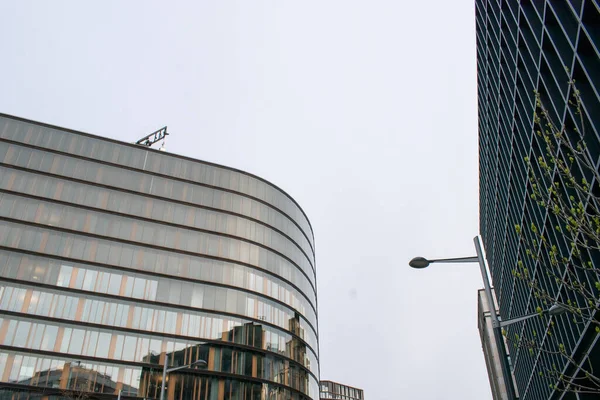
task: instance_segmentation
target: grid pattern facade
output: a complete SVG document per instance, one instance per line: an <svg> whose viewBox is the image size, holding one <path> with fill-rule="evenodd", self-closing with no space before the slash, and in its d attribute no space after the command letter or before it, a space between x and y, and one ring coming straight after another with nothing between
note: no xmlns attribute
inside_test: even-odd
<svg viewBox="0 0 600 400"><path fill-rule="evenodd" d="M319 377L315 264L313 234L308 219L292 198L270 183L242 171L0 114L0 393L21 396L60 395L69 390L93 392L93 398L115 398L119 392L130 398L157 398L160 393L163 365L184 366L200 359L207 362L206 368L186 369L170 374L166 383L168 399L318 399Z"/></svg>
<svg viewBox="0 0 600 400"><path fill-rule="evenodd" d="M331 381L320 381L320 397L322 400L326 399L349 400L364 400L364 393L362 389L359 389Z"/></svg>
<svg viewBox="0 0 600 400"><path fill-rule="evenodd" d="M535 311L538 304L530 289L511 274L519 259L525 261L531 272L538 267L525 256L514 225L527 226L533 223L550 233L555 225L553 217L531 199L525 157L535 160L544 153L545 146L534 132L535 90L539 95L554 122L586 132L586 144L597 167L600 144L600 4L594 0L526 0L520 1L476 0L476 23L478 90L480 178L480 231L484 242L501 316L505 319L521 316ZM570 398L570 394L556 393L540 375L543 365L556 365L559 370L565 366L564 359L543 353L511 348L511 362L520 399ZM595 339L589 339L587 326L572 323L567 315L556 319L558 340L564 343L569 354L576 355L590 350L592 358L597 351L594 347ZM524 323L509 326L509 335L547 331L547 319L535 318ZM570 80L574 80L581 97L583 111L581 121L567 101L572 97ZM551 292L561 288L549 288L553 283L543 283ZM592 258L597 269L600 260Z"/></svg>

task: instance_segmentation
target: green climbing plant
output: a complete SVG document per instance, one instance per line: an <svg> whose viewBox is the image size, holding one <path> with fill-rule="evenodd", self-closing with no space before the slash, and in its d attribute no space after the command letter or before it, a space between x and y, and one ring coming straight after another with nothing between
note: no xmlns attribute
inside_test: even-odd
<svg viewBox="0 0 600 400"><path fill-rule="evenodd" d="M548 357L540 357L541 368L539 373L553 390L600 394L600 376L595 374L591 364L586 359L575 359L572 354L573 349L558 339L554 317L547 316L543 311L554 304L560 304L568 311L567 318L584 329L600 334L600 204L599 189L600 175L586 143L587 133L580 92L576 88L575 81L570 81L569 88L571 95L569 106L578 123L558 125L554 122L539 93L535 93L534 133L538 151L524 158L527 173L529 195L533 206L526 210L531 217L525 225L516 224L514 228L520 242L520 258L512 272L515 278L530 288L536 305L535 309L546 322L546 332L542 336L535 331L511 336L504 330L505 336L514 347L529 351L545 353ZM558 364L547 360L561 360ZM538 226L536 221L544 221ZM542 216L536 219L535 214Z"/></svg>

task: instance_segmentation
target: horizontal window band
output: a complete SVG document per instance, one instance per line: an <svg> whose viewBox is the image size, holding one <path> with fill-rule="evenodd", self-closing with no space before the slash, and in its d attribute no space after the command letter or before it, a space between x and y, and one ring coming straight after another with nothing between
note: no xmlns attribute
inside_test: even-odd
<svg viewBox="0 0 600 400"><path fill-rule="evenodd" d="M75 357L61 353L39 350L31 350L10 346L0 345L0 350L8 351L25 356L41 356L74 361L101 362L107 364L115 364L126 367L141 368L145 368L153 370L160 374L164 367L163 365L134 362L125 362L121 360L116 360L92 357L82 355ZM308 394L301 392L295 388L261 378L257 378L229 373L190 368L180 370L179 373L184 373L189 371L190 374L201 376L222 378L245 381L253 383L267 384L277 386L294 392L304 397L311 398ZM43 388L37 386L21 385L19 386L28 387ZM1 382L0 385L3 385L9 382Z"/></svg>
<svg viewBox="0 0 600 400"><path fill-rule="evenodd" d="M47 128L66 132L77 135L82 136L101 141L110 142L124 147L128 147L138 149L139 146L109 138L62 127L11 115L3 113L0 113L0 117L2 117ZM304 216L310 228L313 235L312 228L310 221L298 203L287 193L276 185L258 176L245 171L211 162L199 160L185 156L171 153L167 153L169 156L180 159L217 168L221 168L246 175L258 180L279 191L291 201L292 201ZM144 150L161 154L165 154L159 151L149 147L144 147Z"/></svg>
<svg viewBox="0 0 600 400"><path fill-rule="evenodd" d="M205 210L212 212L229 215L247 220L263 226L281 235L295 245L308 258L310 263L310 258L297 242L287 234L278 228L258 219L242 214L231 211L209 206L164 197L144 192L130 190L123 188L80 179L52 173L0 162L0 166L7 168L25 172L34 175L51 177L58 180L62 180L81 184L86 186L90 186L140 197L161 201L168 203L178 204L183 206ZM169 224L158 220L151 220L155 222ZM189 226L174 224L183 228ZM105 212L115 213L106 209ZM95 208L81 205L81 207ZM78 205L75 203L69 203L67 204ZM33 198L38 196L29 195ZM313 258L314 252L311 247ZM200 228L191 228L194 229L202 229ZM311 267L314 267L311 262ZM0 142L4 140L0 139Z"/></svg>
<svg viewBox="0 0 600 400"><path fill-rule="evenodd" d="M18 394L29 394L33 393L38 394L41 396L51 396L64 397L66 392L77 392L77 389L63 389L46 386L33 386L9 382L4 382L0 381L0 390L10 390L11 395ZM312 398L308 395L290 387L269 381L267 382L257 382L246 379L235 378L234 380L243 381L250 383L259 384L265 383L295 392L299 396L299 400L318 400L318 397ZM94 392L83 392L90 395L85 397L94 400L114 400L119 396L117 394ZM196 374L200 377L211 377L213 374L207 374L203 375L197 374L197 369L191 369L189 370L183 369L179 372L184 373L190 370L189 374ZM146 399L142 396L135 396L127 394L122 394L121 399ZM226 379L231 379L227 377Z"/></svg>
<svg viewBox="0 0 600 400"><path fill-rule="evenodd" d="M2 138L1 141L52 153L83 160L91 162L128 170L144 174L151 175L171 180L185 183L191 185L201 186L206 188L230 193L256 201L263 204L272 209L278 212L295 225L306 238L314 252L311 241L298 222L286 213L275 206L261 199L239 192L229 189L176 177L162 174L147 170L142 170L131 167L82 156L52 149L29 144L9 139ZM299 208L303 214L310 228L310 223L303 211ZM311 226L311 234L314 242L314 233ZM126 143L117 142L118 144L123 145ZM153 150L147 148L144 150ZM198 160L193 160L200 163Z"/></svg>
<svg viewBox="0 0 600 400"><path fill-rule="evenodd" d="M290 281L275 273L266 269L250 264L245 264L241 262L237 261L225 261L228 259L224 259L219 261L221 261L245 266L246 267L261 271L265 273L273 276L288 284L295 289L305 297L312 306L316 309L316 301L314 305L310 298L300 288ZM0 189L0 192L11 194L17 194L22 195L25 197L38 198L38 196L32 196L18 192L11 191ZM214 259L215 256L205 255L196 255L196 257ZM75 207L80 208L89 208L86 206L80 206L75 205ZM22 168L18 167L13 168L12 166L9 168L14 169L23 170ZM113 214L117 215L119 214L108 211L106 213ZM312 284L306 275L309 285L312 286ZM82 234L84 235L87 233L78 231L78 234ZM52 199L42 198L40 199L46 199L49 201L53 201ZM313 291L315 295L315 302L316 300L316 292L314 292L314 286ZM0 166L7 166L4 164L0 163ZM39 225L42 226L50 226L48 225ZM74 204L72 203L64 203L66 204ZM56 201L58 203L62 203L64 202L60 202ZM53 227L59 229L63 228ZM101 234L97 236L102 237ZM28 169L23 171L29 171Z"/></svg>
<svg viewBox="0 0 600 400"><path fill-rule="evenodd" d="M51 203L59 204L77 209L87 210L89 211L117 216L176 228L183 229L198 233L203 233L223 237L248 243L257 246L274 253L290 262L294 265L298 265L292 259L278 250L261 243L249 239L234 235L211 230L173 223L130 214L126 214L110 210L93 207L39 196L0 188L0 193L4 193L15 196L25 197ZM289 240L296 245L308 262L314 273L314 267L306 254L294 241Z"/></svg>
<svg viewBox="0 0 600 400"><path fill-rule="evenodd" d="M151 277L163 278L192 283L196 283L237 290L255 295L259 295L263 298L273 301L284 306L301 315L302 313L284 302L261 293L249 289L227 284L184 277L171 275L150 271L141 270L88 261L59 256L0 245L0 249L9 252L22 254L59 261L64 261L69 263L86 265L103 268L111 270L134 273ZM98 293L89 290L88 293ZM312 303L308 302L312 308ZM315 315L318 317L315 311Z"/></svg>
<svg viewBox="0 0 600 400"><path fill-rule="evenodd" d="M0 310L0 316L7 316L25 320L32 323L37 323L38 321L53 322L63 327L66 325L72 325L82 327L88 327L98 329L108 330L147 336L152 336L156 338L165 338L179 340L195 341L213 345L217 347L225 347L233 349L240 349L272 356L284 359L297 365L318 380L317 376L308 368L304 366L299 362L287 356L281 354L256 347L234 342L229 342L221 340L210 339L165 333L155 332L123 327L105 325L65 319L10 311L6 310ZM36 351L38 350L23 347L27 350Z"/></svg>
<svg viewBox="0 0 600 400"><path fill-rule="evenodd" d="M263 271L268 272L273 276L280 277L279 275L252 264L217 256L196 253L184 250L176 249L128 240L79 231L48 225L41 224L29 221L0 216L0 220L28 226L36 227L50 231L58 231L71 234L77 236L84 236L116 243L120 243L141 248L149 248L170 253L175 253L193 257L204 258L229 263L236 264ZM309 278L296 264L292 264L295 268L305 276L313 289L316 297L316 291Z"/></svg>
<svg viewBox="0 0 600 400"><path fill-rule="evenodd" d="M178 310L182 311L201 312L218 316L226 316L246 320L271 327L281 332L292 336L310 349L318 357L318 353L303 339L294 333L270 322L259 319L246 316L223 311L212 310L180 305L176 305L165 303L140 299L134 299L113 295L86 291L82 290L51 285L8 278L0 277L0 282L5 282L20 285L24 287L46 289L56 292L68 294L68 293L81 295L86 298L94 297L110 299L135 304L142 304L150 307L157 306L175 311ZM317 341L318 344L318 336L315 336Z"/></svg>

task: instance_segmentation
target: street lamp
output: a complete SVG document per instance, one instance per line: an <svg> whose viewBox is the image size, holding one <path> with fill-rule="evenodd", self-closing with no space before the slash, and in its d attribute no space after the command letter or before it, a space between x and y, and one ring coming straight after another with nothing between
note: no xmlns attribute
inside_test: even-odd
<svg viewBox="0 0 600 400"><path fill-rule="evenodd" d="M189 364L168 369L167 366L168 358L168 354L165 359L161 384L160 400L164 400L165 386L166 377L168 373L183 369L190 368L194 366L200 366L207 367L207 362L203 360L197 360Z"/></svg>
<svg viewBox="0 0 600 400"><path fill-rule="evenodd" d="M427 267L433 263L472 263L477 262L480 267L487 299L491 312L490 312L495 341L499 352L504 381L507 393L509 399L516 399L515 391L511 377L511 373L501 330L502 327L534 317L537 313L511 319L504 321L500 321L496 312L495 303L492 294L491 287L483 254L481 240L479 236L475 236L474 241L477 256L467 257L429 260L422 257L415 257L409 263L410 266L417 269L422 269ZM566 307L556 304L549 309L542 312L543 314L554 315L559 315L566 311Z"/></svg>
<svg viewBox="0 0 600 400"><path fill-rule="evenodd" d="M423 257L414 257L409 263L410 266L416 269L422 269L427 267L434 262L443 263L460 263L479 262L477 255L472 257L468 257L444 259L439 259L429 260ZM536 312L527 315L506 320L497 319L499 327L503 327L532 318L541 314L540 313ZM548 309L541 311L542 315L556 316L564 313L569 310L563 305L556 303ZM487 270L484 279L484 283L488 283Z"/></svg>
<svg viewBox="0 0 600 400"><path fill-rule="evenodd" d="M534 317L540 315L540 313L532 313L527 315L519 317L512 318L507 320L499 320L499 324L501 328L510 325L514 323L523 321ZM562 305L557 303L552 306L548 309L541 311L541 314L547 315L554 316L560 315L569 310Z"/></svg>
<svg viewBox="0 0 600 400"><path fill-rule="evenodd" d="M436 262L445 263L460 263L477 262L479 261L477 255L472 257L453 258L447 259L441 259L429 260L423 257L416 257L412 259L409 263L410 266L416 269L422 269L428 267L432 263Z"/></svg>

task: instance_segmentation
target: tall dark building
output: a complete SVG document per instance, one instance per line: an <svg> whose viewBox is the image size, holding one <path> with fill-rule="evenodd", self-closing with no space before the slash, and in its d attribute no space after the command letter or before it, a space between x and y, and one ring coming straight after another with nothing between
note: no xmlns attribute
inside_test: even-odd
<svg viewBox="0 0 600 400"><path fill-rule="evenodd" d="M241 171L164 152L5 115L0 115L0 398L19 393L20 398L60 395L69 391L88 392L92 398L115 398L120 391L126 398L159 398L163 365L184 366L202 359L207 368L180 370L169 375L165 390L168 399L225 399L298 400L319 398L319 376L314 243L310 223L298 204L282 190L260 178Z"/></svg>
<svg viewBox="0 0 600 400"><path fill-rule="evenodd" d="M548 279L542 267L548 260L541 251L537 261L528 256L516 226L529 227L533 223L548 236L551 245L562 246L562 240L554 230L556 225L552 215L533 198L527 159L537 160L541 157L561 157L565 154L548 155L543 138L534 133L536 102L536 92L554 124L585 133L585 142L594 166L598 168L600 140L600 3L596 0L476 0L476 22L480 173L480 230L487 255L501 318L506 319L535 313L538 307L549 307L537 299L533 289L513 274L522 260L540 287L566 301L566 290L560 280ZM563 399L596 398L597 394L574 393L578 387L561 385L558 391L548 373L549 368L565 376L585 379L584 373L577 364L583 362L598 366L599 349L593 324L575 323L569 314L554 318L534 318L508 327L507 339L537 336L540 343L555 341L564 345L564 356L541 350L536 345L529 348L509 344L510 362L520 399ZM575 107L568 102L575 96L574 88L580 91L581 116L577 115ZM598 253L590 253L590 265L600 269ZM580 176L579 164L572 166L576 175ZM580 201L587 202L585 194ZM570 356L575 362L566 361Z"/></svg>

